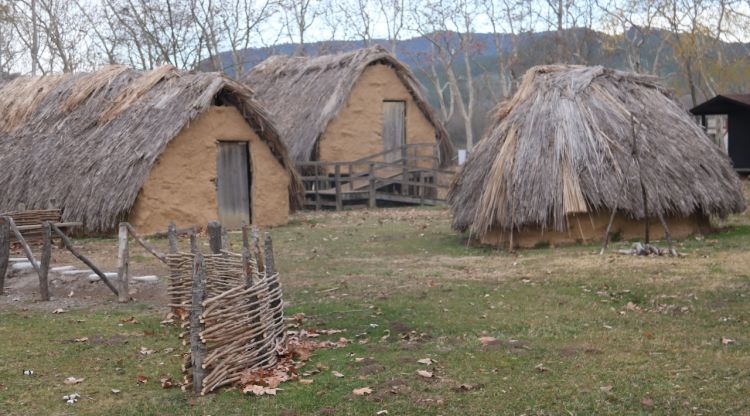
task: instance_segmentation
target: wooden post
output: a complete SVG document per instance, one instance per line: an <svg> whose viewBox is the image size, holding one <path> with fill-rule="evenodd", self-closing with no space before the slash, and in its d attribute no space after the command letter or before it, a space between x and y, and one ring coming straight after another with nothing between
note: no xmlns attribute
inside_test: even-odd
<svg viewBox="0 0 750 416"><path fill-rule="evenodd" d="M608 246L610 235L611 229L616 213L616 209L613 209L609 219L608 225L607 225L603 239L602 247L599 254L603 255Z"/></svg>
<svg viewBox="0 0 750 416"><path fill-rule="evenodd" d="M315 192L315 210L318 211L321 209L321 203L319 189L320 191L319 171L319 167L316 163L314 170L315 168L315 178L314 182Z"/></svg>
<svg viewBox="0 0 750 416"><path fill-rule="evenodd" d="M632 154L635 161L638 172L642 195L644 211L645 227L645 243L646 245L650 243L650 223L648 207L648 197L645 185L643 181L638 149L637 142L634 116L631 114L632 144Z"/></svg>
<svg viewBox="0 0 750 416"><path fill-rule="evenodd" d="M402 172L401 195L409 195L408 188L408 157L407 148L403 146L402 157Z"/></svg>
<svg viewBox="0 0 750 416"><path fill-rule="evenodd" d="M27 258L32 265L38 275L40 271L39 265L35 259L34 260L33 254L28 244L25 240L23 236L15 224L14 220L10 217L6 217L6 219L17 240L22 246L24 252Z"/></svg>
<svg viewBox="0 0 750 416"><path fill-rule="evenodd" d="M223 227L221 227L221 246L222 250L229 251L230 247L230 242L228 234L227 229Z"/></svg>
<svg viewBox="0 0 750 416"><path fill-rule="evenodd" d="M190 243L190 252L194 254L198 251L197 244L197 230L194 226L190 233L189 237Z"/></svg>
<svg viewBox="0 0 750 416"><path fill-rule="evenodd" d="M264 249L265 267L266 275L269 276L273 275L275 272L275 265L273 249L272 243L272 239L269 232L265 233Z"/></svg>
<svg viewBox="0 0 750 416"><path fill-rule="evenodd" d="M261 255L259 244L259 231L257 226L252 226L252 252L255 258L257 266L259 272L264 270L264 263L263 259Z"/></svg>
<svg viewBox="0 0 750 416"><path fill-rule="evenodd" d="M222 238L221 233L222 225L217 221L210 221L207 228L209 237L209 242L211 251L213 254L217 254L221 253L222 247Z"/></svg>
<svg viewBox="0 0 750 416"><path fill-rule="evenodd" d="M242 250L243 272L245 280L246 287L252 286L253 282L253 272L250 266L250 249L249 238L250 230L248 224L243 222L242 229Z"/></svg>
<svg viewBox="0 0 750 416"><path fill-rule="evenodd" d="M52 229L61 239L64 246L77 258L89 267L94 273L98 275L105 284L113 293L119 297L119 292L109 280L104 273L87 258L78 252L75 248L71 240L54 224L50 224Z"/></svg>
<svg viewBox="0 0 750 416"><path fill-rule="evenodd" d="M340 212L343 208L341 189L341 173L340 171L341 165L337 163L335 166L335 172L334 176L335 180L336 204L336 210Z"/></svg>
<svg viewBox="0 0 750 416"><path fill-rule="evenodd" d="M370 161L369 166L368 178L369 180L369 190L368 197L369 195L368 206L371 210L376 207L376 193L375 178L374 163Z"/></svg>
<svg viewBox="0 0 750 416"><path fill-rule="evenodd" d="M669 229L667 223L664 218L662 213L659 211L657 214L665 233L665 237L668 243L668 248L670 255L675 256L678 254L674 248L673 243Z"/></svg>
<svg viewBox="0 0 750 416"><path fill-rule="evenodd" d="M52 244L52 233L50 224L48 221L44 221L42 225L42 229L43 245L40 263L39 283L40 295L42 301L49 301L50 297L49 292L48 275L51 258Z"/></svg>
<svg viewBox="0 0 750 416"><path fill-rule="evenodd" d="M167 235L169 243L169 253L177 253L177 229L175 223L171 222L168 227Z"/></svg>
<svg viewBox="0 0 750 416"><path fill-rule="evenodd" d="M200 332L204 329L200 319L203 312L203 303L206 286L206 274L203 257L200 252L195 252L192 281L192 298L190 312L190 346L193 380L193 389L196 395L200 395L202 391L203 383L205 372L202 366L206 352L206 348L200 337Z"/></svg>
<svg viewBox="0 0 750 416"><path fill-rule="evenodd" d="M6 217L0 217L0 295L4 294L4 286L5 276L8 268L10 255L10 224Z"/></svg>
<svg viewBox="0 0 750 416"><path fill-rule="evenodd" d="M119 223L118 242L118 259L117 263L118 267L118 302L122 303L126 303L130 301L129 292L129 244L127 223L123 222Z"/></svg>

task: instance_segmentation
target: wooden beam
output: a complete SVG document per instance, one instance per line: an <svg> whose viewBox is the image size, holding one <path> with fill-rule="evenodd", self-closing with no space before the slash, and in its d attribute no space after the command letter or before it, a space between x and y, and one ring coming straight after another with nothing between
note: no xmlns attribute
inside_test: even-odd
<svg viewBox="0 0 750 416"><path fill-rule="evenodd" d="M21 233L18 229L12 217L6 217L11 229L15 235L16 239L22 246L24 252L27 258L30 262L39 276L40 273L40 269L39 265L34 258L31 250L28 244Z"/></svg>
<svg viewBox="0 0 750 416"><path fill-rule="evenodd" d="M5 217L0 217L0 295L4 294L4 288L5 276L8 268L10 256L10 227L8 219Z"/></svg>
<svg viewBox="0 0 750 416"><path fill-rule="evenodd" d="M369 194L368 197L368 206L371 210L376 207L376 188L375 183L374 166L373 162L369 164L368 181Z"/></svg>
<svg viewBox="0 0 750 416"><path fill-rule="evenodd" d="M21 232L27 231L42 230L43 226L41 223L37 225L23 225L15 227ZM54 224L59 228L71 228L76 227L84 225L79 222L55 222Z"/></svg>
<svg viewBox="0 0 750 416"><path fill-rule="evenodd" d="M169 253L177 253L177 229L175 223L171 222L168 227L167 236L169 243Z"/></svg>
<svg viewBox="0 0 750 416"><path fill-rule="evenodd" d="M89 267L94 273L98 275L105 284L113 293L119 297L119 292L109 280L103 272L98 268L87 258L81 254L74 246L71 240L54 224L50 224L52 229L61 239L65 247L77 258Z"/></svg>
<svg viewBox="0 0 750 416"><path fill-rule="evenodd" d="M129 224L122 222L119 224L118 241L118 259L117 263L118 267L118 282L119 286L118 293L118 302L122 303L126 303L130 301L129 292L129 241L128 237L129 229Z"/></svg>
<svg viewBox="0 0 750 416"><path fill-rule="evenodd" d="M192 298L189 318L190 322L190 344L192 371L193 375L192 381L195 394L200 395L202 390L205 371L203 364L206 352L206 345L201 341L200 334L203 329L203 325L201 322L201 316L203 312L203 302L205 297L206 283L206 272L202 253L196 251L193 266L192 289Z"/></svg>
<svg viewBox="0 0 750 416"><path fill-rule="evenodd" d="M336 164L334 174L335 187L336 209L337 211L341 211L343 208L341 189L341 174L340 170L341 166L338 164Z"/></svg>
<svg viewBox="0 0 750 416"><path fill-rule="evenodd" d="M49 292L48 275L51 258L52 246L52 232L50 222L46 221L42 223L42 232L43 244L42 253L40 261L39 286L41 301L49 301L50 297Z"/></svg>
<svg viewBox="0 0 750 416"><path fill-rule="evenodd" d="M164 263L167 264L166 256L140 236L137 233L133 227L128 223L124 223L127 229L127 231L144 249ZM176 244L176 234L175 236L175 246ZM172 241L170 241L170 246L171 248Z"/></svg>
<svg viewBox="0 0 750 416"><path fill-rule="evenodd" d="M222 249L222 238L221 233L222 225L217 221L210 221L207 228L208 232L210 249L213 254L220 254Z"/></svg>

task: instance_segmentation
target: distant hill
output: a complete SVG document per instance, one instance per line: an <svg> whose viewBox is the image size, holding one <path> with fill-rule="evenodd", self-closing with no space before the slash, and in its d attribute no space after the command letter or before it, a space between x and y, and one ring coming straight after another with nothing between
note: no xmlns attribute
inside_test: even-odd
<svg viewBox="0 0 750 416"><path fill-rule="evenodd" d="M583 29L570 29L564 33L563 38L576 40L578 54L570 52L566 63L600 65L616 69L629 70L626 53L618 45L617 39L604 33ZM492 33L474 33L474 39L478 53L473 57L471 69L476 78L481 78L484 83L478 92L477 114L474 129L476 134L481 134L486 123L486 113L495 106L499 95L487 90L498 77L497 49ZM503 54L510 51L514 40L518 42L519 58L512 70L519 77L531 66L556 62L557 52L556 32L539 32L520 35L516 38L509 34L500 35L500 47ZM664 40L671 33L657 30L652 32L643 45L641 59L648 70L658 51L660 55L658 74L666 85L675 90L678 96L687 93L686 82L669 46ZM429 100L436 106L437 100L435 92L422 71L425 65L423 57L431 52L431 43L424 36L398 41L396 48L396 56L411 67L425 87ZM280 44L266 48L252 48L242 51L245 72L268 57L277 54L292 55L298 47L294 44ZM305 54L311 56L329 53L349 51L363 47L362 41L328 41L305 44ZM723 52L728 59L749 59L750 43L724 43ZM463 129L459 120L449 120L448 128L460 146ZM232 77L235 73L231 53L223 52L219 57L227 73ZM466 69L460 60L454 68L461 77ZM378 38L371 43L389 47L388 41ZM211 70L210 62L203 62L199 67L203 70ZM743 82L739 88L748 88L750 82ZM714 56L707 56L703 59L714 59Z"/></svg>

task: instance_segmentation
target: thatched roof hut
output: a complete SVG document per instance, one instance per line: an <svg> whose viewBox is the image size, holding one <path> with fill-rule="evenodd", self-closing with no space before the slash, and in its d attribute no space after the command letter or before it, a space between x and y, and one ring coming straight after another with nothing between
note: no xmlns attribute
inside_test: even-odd
<svg viewBox="0 0 750 416"><path fill-rule="evenodd" d="M319 161L350 161L384 151L388 121L383 121L387 116L386 103L403 103L405 118L405 133L402 139L406 144L419 143L437 143L442 165L450 164L454 151L443 124L423 97L421 86L409 69L381 45L352 52L310 58L306 57L272 56L253 68L244 80L257 94L257 98L271 113L294 162Z"/></svg>
<svg viewBox="0 0 750 416"><path fill-rule="evenodd" d="M746 209L738 178L725 155L712 143L690 116L673 101L670 95L654 78L597 67L563 66L535 66L528 71L514 97L498 107L494 122L483 139L475 148L452 184L449 199L453 212L453 227L461 231L470 230L473 237L488 243L530 246L544 242L571 241L601 238L612 210L616 210L617 218L613 229L626 239L643 235L643 227L637 223L645 218L644 188L649 218L665 217L673 235L687 234L706 224L709 215L725 216Z"/></svg>
<svg viewBox="0 0 750 416"><path fill-rule="evenodd" d="M298 206L301 186L275 128L249 88L218 74L182 72L168 65L149 72L134 71L123 66L109 66L96 72L33 77L19 77L0 86L0 212L14 210L22 206L28 209L46 208L51 204L63 209L63 220L84 222L87 232L109 232L122 220L128 219L147 233L166 227L169 220L184 225L200 224L222 216L222 203L217 201L217 169L224 163L216 160L221 143L240 144L244 152L237 159L250 166L243 172L228 171L227 183L234 177L244 178L252 213L251 219L260 225L273 225L285 222L289 209Z"/></svg>

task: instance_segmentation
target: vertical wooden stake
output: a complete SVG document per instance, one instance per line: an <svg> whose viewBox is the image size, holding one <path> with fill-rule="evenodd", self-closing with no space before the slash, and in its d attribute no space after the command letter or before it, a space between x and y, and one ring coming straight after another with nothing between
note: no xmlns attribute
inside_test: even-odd
<svg viewBox="0 0 750 416"><path fill-rule="evenodd" d="M118 302L122 303L126 303L130 301L129 290L129 246L127 223L119 223L118 241L119 245L118 252Z"/></svg>
<svg viewBox="0 0 750 416"><path fill-rule="evenodd" d="M222 249L222 228L221 224L217 221L210 221L207 228L209 236L209 241L211 252L214 254L220 254Z"/></svg>
<svg viewBox="0 0 750 416"><path fill-rule="evenodd" d="M602 247L599 254L603 255L608 246L610 235L611 229L616 213L616 209L613 209L609 219L608 225L607 225L603 239Z"/></svg>
<svg viewBox="0 0 750 416"><path fill-rule="evenodd" d="M203 381L205 372L202 366L206 351L206 347L200 337L200 333L203 329L201 322L201 316L203 312L203 303L206 286L206 274L203 256L200 252L196 252L194 256L192 290L192 297L190 313L190 338L191 358L193 377L193 386L195 394L200 395L202 394Z"/></svg>
<svg viewBox="0 0 750 416"><path fill-rule="evenodd" d="M0 295L4 294L4 285L5 277L8 267L10 255L10 228L9 221L4 217L0 217Z"/></svg>
<svg viewBox="0 0 750 416"><path fill-rule="evenodd" d="M336 194L335 196L336 210L340 212L343 208L341 185L341 174L340 170L341 166L337 163L335 166L335 171L334 175L335 183L335 190Z"/></svg>
<svg viewBox="0 0 750 416"><path fill-rule="evenodd" d="M252 286L253 282L253 272L250 266L250 249L249 238L250 230L248 224L243 222L242 229L242 253L243 271L245 282L246 287Z"/></svg>
<svg viewBox="0 0 750 416"><path fill-rule="evenodd" d="M375 178L374 163L370 162L369 165L369 171L368 175L369 181L369 195L368 206L371 210L376 207L376 195Z"/></svg>
<svg viewBox="0 0 750 416"><path fill-rule="evenodd" d="M190 233L189 237L190 243L190 252L194 254L198 251L197 244L197 230L194 226Z"/></svg>
<svg viewBox="0 0 750 416"><path fill-rule="evenodd" d="M50 224L48 221L44 221L42 225L43 247L40 262L39 285L41 301L49 301L50 297L49 292L48 275L51 258L52 244L52 232Z"/></svg>
<svg viewBox="0 0 750 416"><path fill-rule="evenodd" d="M259 231L257 226L252 226L252 253L255 258L257 266L258 271L260 272L264 270L264 264L263 259L260 252Z"/></svg>
<svg viewBox="0 0 750 416"><path fill-rule="evenodd" d="M222 227L221 230L221 244L222 250L229 251L230 247L230 243L228 235L226 228Z"/></svg>
<svg viewBox="0 0 750 416"><path fill-rule="evenodd" d="M265 266L266 276L272 276L275 272L275 265L273 249L272 243L272 239L270 233L266 232L265 235L264 248Z"/></svg>
<svg viewBox="0 0 750 416"><path fill-rule="evenodd" d="M167 233L169 244L169 252L172 253L177 253L177 230L176 226L174 222L171 222L168 227L168 231Z"/></svg>
<svg viewBox="0 0 750 416"><path fill-rule="evenodd" d="M671 256L677 256L677 253L673 245L673 241L671 237L667 223L664 218L662 213L659 210L658 214L658 218L663 228L665 233L665 237L668 243L668 249Z"/></svg>
<svg viewBox="0 0 750 416"><path fill-rule="evenodd" d="M249 244L250 232L250 228L248 224L243 222L242 227L242 244L243 248L248 248L248 250L250 246Z"/></svg>

